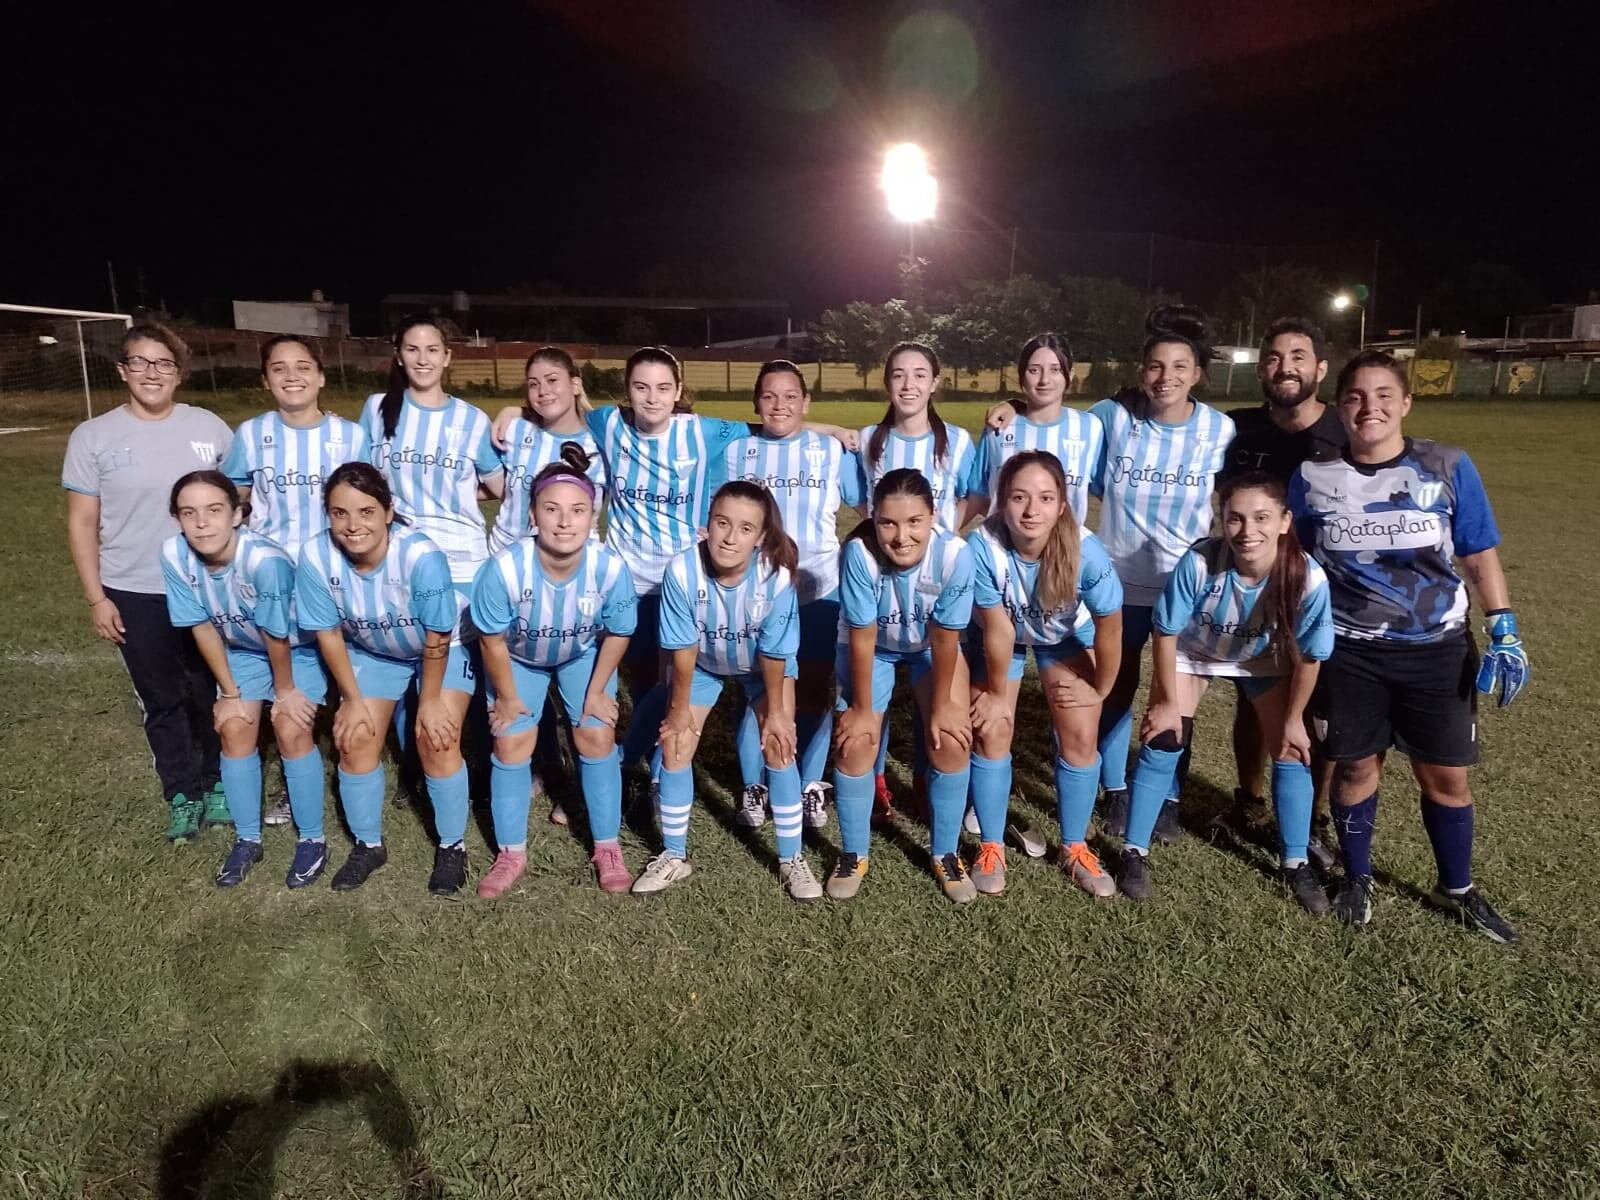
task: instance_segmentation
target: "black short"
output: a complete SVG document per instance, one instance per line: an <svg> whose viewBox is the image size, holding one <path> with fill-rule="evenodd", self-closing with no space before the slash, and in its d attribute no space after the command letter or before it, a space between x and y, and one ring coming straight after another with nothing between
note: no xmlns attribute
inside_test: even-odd
<svg viewBox="0 0 1600 1200"><path fill-rule="evenodd" d="M1420 644L1338 638L1331 658L1321 668L1313 707L1326 756L1333 761L1349 761L1384 753L1393 745L1415 761L1444 766L1469 766L1478 762L1476 677L1479 657L1469 633L1440 642Z"/></svg>

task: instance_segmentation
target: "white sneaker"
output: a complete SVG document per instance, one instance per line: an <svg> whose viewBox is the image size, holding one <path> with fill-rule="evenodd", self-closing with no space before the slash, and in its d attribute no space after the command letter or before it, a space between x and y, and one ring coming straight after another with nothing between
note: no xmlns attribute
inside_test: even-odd
<svg viewBox="0 0 1600 1200"><path fill-rule="evenodd" d="M745 828L756 829L764 826L767 816L768 788L762 785L751 785L744 788L735 817L736 823Z"/></svg>
<svg viewBox="0 0 1600 1200"><path fill-rule="evenodd" d="M634 894L652 894L660 892L690 876L693 869L688 861L663 852L651 859L641 874L634 882L631 889Z"/></svg>
<svg viewBox="0 0 1600 1200"><path fill-rule="evenodd" d="M826 827L828 819L826 808L832 785L825 782L813 782L803 786L801 796L804 823L808 828L821 829Z"/></svg>
<svg viewBox="0 0 1600 1200"><path fill-rule="evenodd" d="M966 833L981 837L981 827L974 809L969 806L966 810L963 820L963 827Z"/></svg>
<svg viewBox="0 0 1600 1200"><path fill-rule="evenodd" d="M802 853L791 859L779 863L779 877L790 897L797 902L807 902L819 899L824 895L822 886L815 876L809 863Z"/></svg>
<svg viewBox="0 0 1600 1200"><path fill-rule="evenodd" d="M289 824L292 820L292 811L288 800L285 796L279 798L265 810L262 819L262 825L277 827Z"/></svg>

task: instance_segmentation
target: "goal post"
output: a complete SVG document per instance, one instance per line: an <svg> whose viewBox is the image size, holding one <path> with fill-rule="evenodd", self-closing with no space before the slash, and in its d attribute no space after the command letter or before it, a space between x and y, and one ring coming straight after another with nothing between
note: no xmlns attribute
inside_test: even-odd
<svg viewBox="0 0 1600 1200"><path fill-rule="evenodd" d="M0 303L0 424L23 419L65 418L71 403L68 397L82 395L86 417L93 417L96 392L116 395L121 389L115 368L124 334L134 321L131 314L5 303Z"/></svg>

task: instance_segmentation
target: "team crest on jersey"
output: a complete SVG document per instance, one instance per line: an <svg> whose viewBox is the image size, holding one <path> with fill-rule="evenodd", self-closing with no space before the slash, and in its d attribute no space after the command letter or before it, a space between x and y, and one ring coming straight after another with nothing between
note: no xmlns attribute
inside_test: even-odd
<svg viewBox="0 0 1600 1200"><path fill-rule="evenodd" d="M202 460L214 462L217 457L214 443L207 441L192 441L190 443L193 453Z"/></svg>
<svg viewBox="0 0 1600 1200"><path fill-rule="evenodd" d="M385 584L385 591L391 602L397 605L403 604L410 598L410 589L404 580L392 579Z"/></svg>
<svg viewBox="0 0 1600 1200"><path fill-rule="evenodd" d="M749 611L750 616L753 621L760 621L772 607L766 597L757 594L750 602Z"/></svg>
<svg viewBox="0 0 1600 1200"><path fill-rule="evenodd" d="M325 453L331 457L337 456L341 453L343 446L343 442L336 438L323 443Z"/></svg>
<svg viewBox="0 0 1600 1200"><path fill-rule="evenodd" d="M329 430L329 441L333 444L342 444L344 440L342 427L334 423Z"/></svg>
<svg viewBox="0 0 1600 1200"><path fill-rule="evenodd" d="M465 431L456 427L449 427L444 430L444 434L447 444L453 448L459 447L462 440L465 435Z"/></svg>
<svg viewBox="0 0 1600 1200"><path fill-rule="evenodd" d="M689 456L679 456L673 460L673 466L680 471L686 471L693 465L694 459Z"/></svg>
<svg viewBox="0 0 1600 1200"><path fill-rule="evenodd" d="M238 585L238 595L243 602L252 604L256 601L258 593L255 586L246 582L240 582Z"/></svg>
<svg viewBox="0 0 1600 1200"><path fill-rule="evenodd" d="M1418 484L1412 493L1412 497L1420 508L1428 509L1434 506L1441 498L1444 486L1442 481L1432 481Z"/></svg>
<svg viewBox="0 0 1600 1200"><path fill-rule="evenodd" d="M938 596L942 589L940 582L932 577L925 577L918 582L917 591L923 595Z"/></svg>
<svg viewBox="0 0 1600 1200"><path fill-rule="evenodd" d="M595 612L598 606L597 598L591 594L586 594L578 598L577 605L579 613L585 617L591 617Z"/></svg>
<svg viewBox="0 0 1600 1200"><path fill-rule="evenodd" d="M813 470L820 469L827 456L827 450L821 445L812 445L805 448L804 455Z"/></svg>

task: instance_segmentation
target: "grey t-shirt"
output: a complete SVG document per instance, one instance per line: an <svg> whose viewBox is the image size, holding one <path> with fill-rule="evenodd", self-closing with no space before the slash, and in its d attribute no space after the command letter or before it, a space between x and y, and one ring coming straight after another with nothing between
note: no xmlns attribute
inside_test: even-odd
<svg viewBox="0 0 1600 1200"><path fill-rule="evenodd" d="M193 470L217 467L229 450L233 434L222 420L207 410L180 403L163 420L149 421L132 416L125 405L78 425L70 436L62 476L64 488L99 498L100 570L104 586L134 592L161 595L164 591L160 554L162 542L179 530L168 511L171 487L178 478Z"/></svg>

